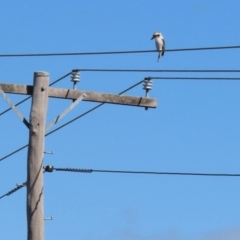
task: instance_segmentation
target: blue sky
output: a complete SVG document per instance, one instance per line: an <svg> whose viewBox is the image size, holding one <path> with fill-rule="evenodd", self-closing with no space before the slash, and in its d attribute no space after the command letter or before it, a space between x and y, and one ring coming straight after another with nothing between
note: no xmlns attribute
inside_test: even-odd
<svg viewBox="0 0 240 240"><path fill-rule="evenodd" d="M45 150L54 151L54 155L45 155L44 163L59 167L85 168L117 170L224 173L239 173L240 163L239 95L240 83L236 81L173 81L155 80L150 96L158 99L158 108L146 111L142 108L112 105L105 105L75 122L47 137L45 143ZM97 173L86 174L58 172L44 173L44 217L53 217L54 221L45 221L45 240L81 239L146 240L233 240L240 239L239 210L240 195L238 193L240 179L176 176L132 175ZM180 48L240 45L239 18L240 2L233 0L205 0L133 1L121 0L83 1L71 0L67 2L62 0L50 1L43 0L38 2L16 1L0 1L1 39L1 54L64 52L79 52L145 50L155 49L154 42L149 40L155 31L161 31L165 39L167 49ZM0 58L0 82L32 85L34 71L49 71L51 82L76 68L143 69L239 69L239 50L181 52L169 52L157 63L157 53L52 57L24 58ZM24 188L9 196L0 200L0 213L1 239L26 239L26 189ZM110 93L118 93L150 75L149 73L116 73L82 72L78 89ZM22 146L28 142L28 131L12 111L0 116L0 129L1 135L0 158ZM26 180L26 169L27 151L26 149L0 162L0 175L1 183L0 196ZM171 73L152 73L151 76L186 77L239 77L238 73ZM70 104L69 100L49 99L47 121L50 122ZM82 102L62 120L60 124L69 121L97 104ZM64 88L73 88L69 76L54 86ZM145 96L141 85L128 92L131 96ZM28 119L31 100L18 107ZM0 113L9 107L0 97ZM9 95L15 104L25 96Z"/></svg>

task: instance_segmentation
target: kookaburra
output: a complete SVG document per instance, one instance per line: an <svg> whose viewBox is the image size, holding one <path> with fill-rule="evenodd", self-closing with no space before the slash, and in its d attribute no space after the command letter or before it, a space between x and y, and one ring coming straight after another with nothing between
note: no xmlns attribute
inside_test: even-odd
<svg viewBox="0 0 240 240"><path fill-rule="evenodd" d="M163 36L160 32L154 32L153 36L152 36L151 40L154 39L155 39L156 48L159 52L158 56L158 60L159 62L160 56L163 56L164 55L165 47L165 42Z"/></svg>

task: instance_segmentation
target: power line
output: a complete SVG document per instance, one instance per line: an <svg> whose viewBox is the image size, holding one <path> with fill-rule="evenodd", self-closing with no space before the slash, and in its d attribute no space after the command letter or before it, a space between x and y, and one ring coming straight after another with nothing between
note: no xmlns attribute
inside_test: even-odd
<svg viewBox="0 0 240 240"><path fill-rule="evenodd" d="M15 106L17 106L21 104L31 98L31 96L28 97L15 104ZM6 113L11 110L13 109L11 108L9 108L0 113L0 116Z"/></svg>
<svg viewBox="0 0 240 240"><path fill-rule="evenodd" d="M9 196L17 191L26 185L26 182L20 185L16 185L18 186L14 188L5 194L1 196L0 197L1 200L3 197Z"/></svg>
<svg viewBox="0 0 240 240"><path fill-rule="evenodd" d="M53 130L45 135L46 136L47 136L57 131L71 123L84 116L89 113L105 104L106 103L101 103L96 106L87 111L73 119L66 123ZM140 84L145 80L141 80L141 81L137 83L126 89L118 94L119 95L120 95L126 92ZM1 162L1 158L0 160Z"/></svg>
<svg viewBox="0 0 240 240"><path fill-rule="evenodd" d="M103 173L107 173L130 174L139 174L158 175L169 175L188 176L197 176L216 177L240 177L240 174L219 173L202 173L182 172L168 172L148 171L133 171L113 170L98 170L90 169L70 168L56 168L52 166L49 165L45 167L45 171L48 172L52 172L53 170L58 171L76 172L83 173L90 173L94 172Z"/></svg>
<svg viewBox="0 0 240 240"><path fill-rule="evenodd" d="M70 124L71 123L84 116L98 108L105 104L106 103L100 103L100 104L81 114L75 118L62 125L46 134L45 136L51 135L53 133ZM1 158L0 157L0 161L1 161L9 157L22 150L28 146L28 144L27 144L23 146L7 155ZM126 92L140 84L145 80L142 80L128 88L118 94L120 95ZM163 77L151 77L152 79L156 78L157 79L165 79L168 77L161 78ZM175 78L170 78L173 79L181 79L177 77L173 77ZM204 78L202 79L206 80L208 79ZM211 78L212 81L215 78ZM236 80L235 77L234 80ZM239 81L240 79L240 78L238 79ZM210 79L209 77L208 80ZM184 79L186 79L185 77ZM192 79L191 77L190 79ZM225 77L224 79L226 79ZM223 80L222 78L221 80Z"/></svg>
<svg viewBox="0 0 240 240"><path fill-rule="evenodd" d="M96 109L100 107L106 103L101 103L87 111L73 119L66 123L62 125L57 128L46 134L44 135L47 136L57 131L73 122L82 117L86 115ZM16 150L1 158L0 157L0 161L2 161L11 156L29 146L28 145L28 144L25 145ZM140 84L145 80L141 80L141 81L133 85L121 92L118 94L120 95L126 92Z"/></svg>
<svg viewBox="0 0 240 240"><path fill-rule="evenodd" d="M171 80L240 80L240 78L228 77L148 77L152 79ZM196 71L201 72L240 72L240 70L142 70L143 73L144 72L198 72ZM50 86L63 79L71 74L71 72L58 79L49 85ZM15 106L17 106L31 98L31 96L30 96L15 104ZM0 113L0 116L11 110L13 108L9 108ZM98 69L97 71L122 71L120 70L102 70ZM121 70L124 71L138 71L136 70ZM84 70L80 70L79 68L79 71L86 71ZM137 70L140 71L142 71L141 70Z"/></svg>
<svg viewBox="0 0 240 240"><path fill-rule="evenodd" d="M209 78L203 77L205 78L189 77L150 77L148 78L155 79L159 79L178 80L240 80L240 78ZM46 134L44 135L46 136L50 135L55 132L66 126L80 118L84 116L98 108L105 104L106 103L100 103L100 104L81 114L75 118L62 125ZM0 157L0 161L1 161L9 157L22 150L28 146L28 144L27 144L14 151L7 155L1 158ZM142 80L128 88L118 94L120 95L126 92L140 84L145 80ZM72 73L71 72L64 76L65 77ZM55 83L60 80L57 80L53 83ZM51 86L53 84L52 82Z"/></svg>
<svg viewBox="0 0 240 240"><path fill-rule="evenodd" d="M60 53L38 53L28 54L30 53L24 54L0 54L0 57L39 57L58 56L68 56L87 55L101 55L120 54L129 54L144 53L157 52L157 50L131 50L129 51L115 51L95 52L80 52ZM225 46L211 47L207 47L187 48L167 49L166 48L165 52L173 52L188 51L192 51L211 50L215 50L232 49L236 49L240 48L239 44L235 46Z"/></svg>
<svg viewBox="0 0 240 240"><path fill-rule="evenodd" d="M147 78L162 80L240 80L240 78L228 77L149 77Z"/></svg>
<svg viewBox="0 0 240 240"><path fill-rule="evenodd" d="M0 161L1 161L11 156L24 149L29 146L27 145L29 144L27 144L23 146L14 151L7 155L1 158Z"/></svg>
<svg viewBox="0 0 240 240"><path fill-rule="evenodd" d="M49 85L50 86L51 86L63 79L70 75L72 71L68 73L56 80ZM15 106L17 106L21 104L31 98L33 96L30 96L26 98L15 104ZM0 116L6 113L11 110L13 109L11 108L9 108L0 113Z"/></svg>
<svg viewBox="0 0 240 240"><path fill-rule="evenodd" d="M183 172L169 172L149 171L141 171L111 170L102 170L92 169L72 168L56 168L52 166L48 165L44 168L44 172L48 172L59 171L69 172L82 173L95 173L93 172L99 173L103 173L122 174L130 174L159 175L166 175L185 176L189 176L208 177L240 177L240 174L220 173L203 173ZM26 183L24 183L20 185L1 196L0 195L0 199L1 199L14 193L26 185Z"/></svg>
<svg viewBox="0 0 240 240"><path fill-rule="evenodd" d="M89 71L108 72L206 72L204 73L211 72L229 72L234 73L240 72L240 70L154 70L126 69L77 69L75 70L82 71ZM148 77L152 79L172 80L240 80L240 78L220 77ZM50 86L51 86L63 79L71 74L71 72L69 72L69 73L58 79L49 85ZM28 97L15 104L15 106L17 106L21 104L31 98L31 96ZM0 113L0 116L11 110L13 108L9 108Z"/></svg>
<svg viewBox="0 0 240 240"><path fill-rule="evenodd" d="M199 70L193 70L171 69L166 69L162 70L156 69L93 69L85 68L81 68L76 70L86 72L160 72L177 73L175 72L182 73L187 73L185 72L192 73L239 73L240 71L240 70L222 69L214 69L216 70L208 69L203 70L197 69Z"/></svg>
<svg viewBox="0 0 240 240"><path fill-rule="evenodd" d="M68 76L72 73L72 71L68 73L56 80L50 84L48 85L51 86L62 80Z"/></svg>

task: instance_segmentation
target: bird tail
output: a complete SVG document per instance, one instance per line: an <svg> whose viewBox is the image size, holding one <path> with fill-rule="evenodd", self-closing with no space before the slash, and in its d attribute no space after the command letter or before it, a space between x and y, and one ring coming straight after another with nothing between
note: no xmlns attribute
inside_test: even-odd
<svg viewBox="0 0 240 240"><path fill-rule="evenodd" d="M159 50L158 59L157 61L159 62L161 54L161 52Z"/></svg>
<svg viewBox="0 0 240 240"><path fill-rule="evenodd" d="M161 51L161 55L164 56L165 49L164 45Z"/></svg>

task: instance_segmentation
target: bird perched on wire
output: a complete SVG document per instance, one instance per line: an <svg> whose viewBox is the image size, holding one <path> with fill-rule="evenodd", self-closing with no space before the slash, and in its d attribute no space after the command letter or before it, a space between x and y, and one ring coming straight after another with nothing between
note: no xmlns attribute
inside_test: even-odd
<svg viewBox="0 0 240 240"><path fill-rule="evenodd" d="M152 36L151 40L155 39L156 48L159 52L158 56L158 60L156 61L159 61L160 57L160 56L164 56L165 46L165 42L163 36L160 32L154 32L153 36Z"/></svg>

